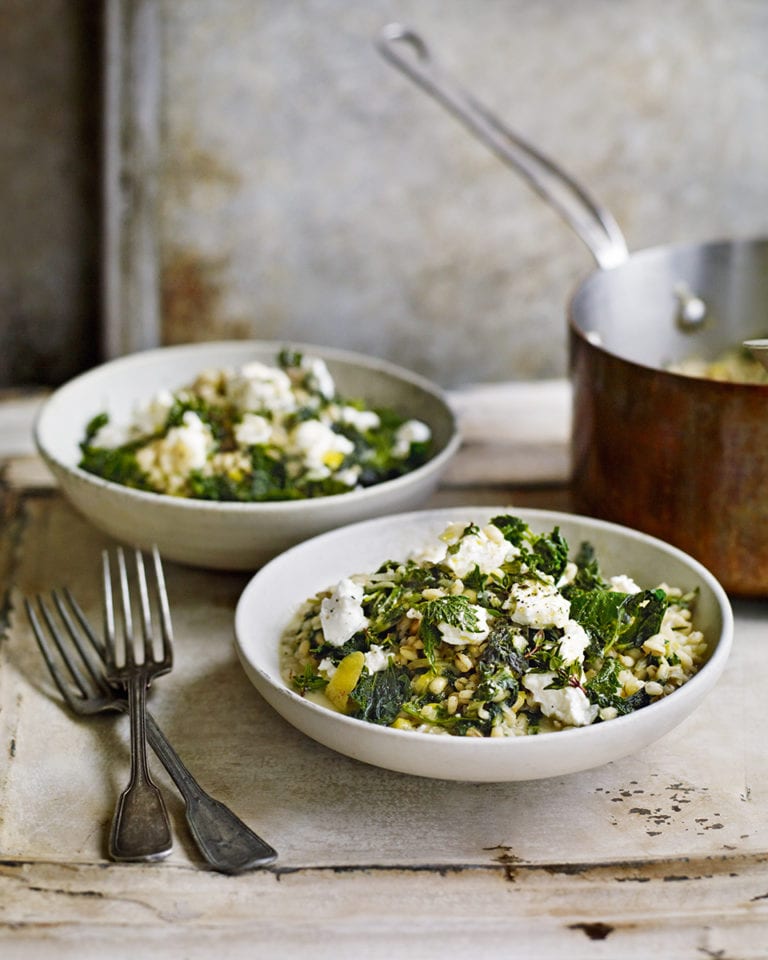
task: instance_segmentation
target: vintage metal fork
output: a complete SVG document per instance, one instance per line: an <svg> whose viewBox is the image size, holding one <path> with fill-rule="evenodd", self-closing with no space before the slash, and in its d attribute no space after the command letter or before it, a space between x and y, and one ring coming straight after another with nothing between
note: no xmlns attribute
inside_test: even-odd
<svg viewBox="0 0 768 960"><path fill-rule="evenodd" d="M128 695L131 738L131 770L129 782L117 803L110 836L110 856L116 860L156 860L168 855L172 848L172 835L167 811L161 794L150 775L147 761L146 716L146 695L150 680L169 672L173 665L172 635L162 568L157 550L153 550L155 595L159 611L161 653L157 657L145 567L141 551L135 550L135 569L142 628L143 650L140 660L136 656L131 593L124 551L119 546L115 552L118 582L117 597L113 588L109 551L103 551L102 558L106 677L111 684L122 684Z"/></svg>
<svg viewBox="0 0 768 960"><path fill-rule="evenodd" d="M120 691L108 684L104 675L105 648L71 592L67 588L50 593L57 615L40 595L36 599L36 607L27 599L25 605L36 640L53 679L68 706L75 714L87 716L106 711L128 712L127 700ZM147 734L150 745L172 778L184 800L187 821L196 844L208 864L221 873L233 874L274 863L277 852L257 835L226 806L206 793L185 766L165 737L149 711L147 717Z"/></svg>

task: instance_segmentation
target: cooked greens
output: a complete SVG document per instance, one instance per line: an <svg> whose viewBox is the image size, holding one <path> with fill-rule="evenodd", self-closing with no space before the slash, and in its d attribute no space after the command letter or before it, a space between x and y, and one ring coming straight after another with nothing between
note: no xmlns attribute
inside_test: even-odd
<svg viewBox="0 0 768 960"><path fill-rule="evenodd" d="M483 526L473 523L453 524L418 556L386 562L374 573L353 575L306 602L284 636L283 663L287 679L297 691L359 719L396 728L464 736L519 736L608 721L670 694L694 674L706 654L706 640L691 622L695 597L667 584L643 589L625 574L605 576L592 545L583 542L570 560L569 546L559 529L537 534L519 517L501 514Z"/></svg>
<svg viewBox="0 0 768 960"><path fill-rule="evenodd" d="M238 370L204 370L192 384L172 392L163 389L137 408L127 424L114 424L106 413L98 414L86 425L79 467L104 479L140 490L204 500L253 502L303 499L344 493L401 476L423 464L430 453L431 431L423 422L400 415L390 408L368 407L363 400L341 397L324 361L287 349L280 352L275 367L253 361Z"/></svg>

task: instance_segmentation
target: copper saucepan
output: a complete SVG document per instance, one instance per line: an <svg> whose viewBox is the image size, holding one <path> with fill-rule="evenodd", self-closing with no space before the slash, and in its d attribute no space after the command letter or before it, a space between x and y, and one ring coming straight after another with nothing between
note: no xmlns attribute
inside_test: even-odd
<svg viewBox="0 0 768 960"><path fill-rule="evenodd" d="M383 30L376 44L385 58L441 103L502 160L514 168L571 226L593 254L598 267L580 283L571 300L568 311L570 371L573 390L572 477L575 507L583 512L640 529L676 545L704 563L733 595L768 596L768 385L716 381L669 372L668 366L692 356L712 358L748 339L765 337L768 329L768 239L756 239L658 247L629 254L624 238L612 215L592 199L574 179L511 130L437 69L421 36L394 23Z"/></svg>

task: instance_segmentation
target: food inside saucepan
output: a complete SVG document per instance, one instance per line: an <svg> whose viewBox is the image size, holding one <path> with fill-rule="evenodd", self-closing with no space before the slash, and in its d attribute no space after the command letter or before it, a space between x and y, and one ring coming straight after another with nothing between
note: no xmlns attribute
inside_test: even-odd
<svg viewBox="0 0 768 960"><path fill-rule="evenodd" d="M176 390L163 389L136 408L128 423L116 423L104 412L93 418L86 428L79 467L95 475L137 489L182 497L221 501L271 501L309 498L345 493L401 476L427 461L432 433L428 425L387 408L369 406L362 400L342 397L324 360L286 349L280 352L275 367L254 361L236 369L214 369L201 372L192 384Z"/></svg>
<svg viewBox="0 0 768 960"><path fill-rule="evenodd" d="M668 371L685 375L724 382L768 384L768 371L747 347L739 345L725 350L710 360L697 356L691 356L667 366Z"/></svg>
<svg viewBox="0 0 768 960"><path fill-rule="evenodd" d="M283 675L293 689L323 705L368 722L421 732L480 737L521 736L605 722L640 709L670 694L687 681L705 660L708 643L692 621L697 594L669 585L641 586L624 573L604 574L592 545L583 542L573 558L559 528L539 535L516 516L500 515L482 527L470 522L450 525L438 540L410 558L383 563L375 572L352 575L305 602L287 629L281 651Z"/></svg>

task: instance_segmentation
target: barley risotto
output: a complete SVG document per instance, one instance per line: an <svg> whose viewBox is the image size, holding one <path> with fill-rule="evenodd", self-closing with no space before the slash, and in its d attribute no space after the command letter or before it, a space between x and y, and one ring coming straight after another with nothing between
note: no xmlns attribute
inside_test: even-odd
<svg viewBox="0 0 768 960"><path fill-rule="evenodd" d="M419 419L408 419L385 407L368 407L364 401L341 396L324 359L283 348L273 366L254 360L236 369L204 369L191 384L176 390L162 389L137 406L128 422L114 423L106 413L97 414L86 427L79 467L104 479L139 490L201 500L258 502L317 498L361 489L404 475L426 462L430 451L431 429Z"/></svg>
<svg viewBox="0 0 768 960"><path fill-rule="evenodd" d="M672 584L639 585L620 571L603 572L591 544L583 541L573 555L559 528L539 534L517 516L502 514L481 526L468 521L447 526L440 538L407 559L384 562L375 572L352 574L305 602L282 638L281 663L285 680L297 692L328 708L371 723L420 732L468 737L515 737L603 723L635 711L669 695L694 675L707 656L707 642L692 620L698 592L684 593Z"/></svg>

